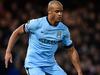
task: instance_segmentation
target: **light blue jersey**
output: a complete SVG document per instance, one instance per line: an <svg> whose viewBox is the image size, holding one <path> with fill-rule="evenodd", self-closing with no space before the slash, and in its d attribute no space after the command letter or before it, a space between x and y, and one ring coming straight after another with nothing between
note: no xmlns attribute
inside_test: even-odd
<svg viewBox="0 0 100 75"><path fill-rule="evenodd" d="M68 29L67 26L66 26L61 22L59 22L57 26L54 26L50 25L49 21L48 21L47 17L41 17L43 18L33 19L29 21L29 22L25 24L25 33L26 31L29 35L29 43L26 57L25 62L25 67L43 66L51 66L55 64L56 64L56 62L54 56L55 53L58 47L58 42L61 41L62 41L65 46L69 46L73 43L72 42L70 38L70 34Z"/></svg>

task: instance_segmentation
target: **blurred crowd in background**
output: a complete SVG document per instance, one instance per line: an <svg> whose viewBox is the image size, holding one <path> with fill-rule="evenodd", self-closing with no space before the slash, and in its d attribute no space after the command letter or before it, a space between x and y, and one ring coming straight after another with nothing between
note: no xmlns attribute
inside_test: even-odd
<svg viewBox="0 0 100 75"><path fill-rule="evenodd" d="M71 35L74 45L77 50L79 54L82 68L84 75L100 75L100 35L100 9L99 0L59 0L64 6L64 10L63 19L64 23L68 26L71 33ZM23 35L19 38L14 47L12 51L13 55L13 64L9 64L9 68L7 69L5 69L4 60L5 51L7 46L8 41L11 34L16 28L22 24L26 23L27 21L31 19L40 17L48 15L47 14L47 5L50 0L0 0L0 75L26 75L26 73L24 67L24 61L27 50L28 41L28 37L27 35ZM62 48L60 43L59 45L60 45L57 52L56 53L55 58L56 56L57 61L62 68L69 74L67 75L77 75L77 74L67 55L66 55L63 46Z"/></svg>

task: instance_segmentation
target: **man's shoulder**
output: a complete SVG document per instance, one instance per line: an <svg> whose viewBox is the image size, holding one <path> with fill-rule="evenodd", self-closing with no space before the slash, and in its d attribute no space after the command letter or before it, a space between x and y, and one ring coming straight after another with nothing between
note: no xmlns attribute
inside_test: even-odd
<svg viewBox="0 0 100 75"><path fill-rule="evenodd" d="M37 18L37 20L41 20L46 18L46 16L42 17Z"/></svg>
<svg viewBox="0 0 100 75"><path fill-rule="evenodd" d="M59 22L59 25L62 26L60 27L65 29L68 28L68 25L62 22Z"/></svg>
<svg viewBox="0 0 100 75"><path fill-rule="evenodd" d="M40 17L38 18L34 18L28 21L33 22L40 22L46 18L44 17Z"/></svg>

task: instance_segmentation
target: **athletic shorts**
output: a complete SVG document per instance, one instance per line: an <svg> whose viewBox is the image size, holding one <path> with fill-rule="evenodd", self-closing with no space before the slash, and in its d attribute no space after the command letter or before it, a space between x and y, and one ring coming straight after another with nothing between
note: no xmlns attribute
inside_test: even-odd
<svg viewBox="0 0 100 75"><path fill-rule="evenodd" d="M48 67L48 66L43 67L45 66L41 67L28 67L30 68L27 67L25 68L27 73L27 75L67 75L62 68L58 67L60 66L56 64L57 65L51 66Z"/></svg>

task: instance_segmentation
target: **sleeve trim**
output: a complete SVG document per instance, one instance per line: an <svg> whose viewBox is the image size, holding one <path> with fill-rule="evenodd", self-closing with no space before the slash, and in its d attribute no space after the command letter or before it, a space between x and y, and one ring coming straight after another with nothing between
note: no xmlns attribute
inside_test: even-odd
<svg viewBox="0 0 100 75"><path fill-rule="evenodd" d="M25 34L26 33L25 28L25 24L23 24L23 29Z"/></svg>
<svg viewBox="0 0 100 75"><path fill-rule="evenodd" d="M68 48L66 49L73 47L73 43L68 46L64 46L64 48Z"/></svg>

